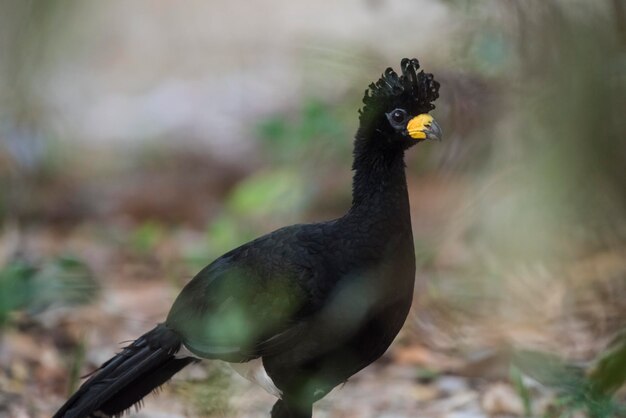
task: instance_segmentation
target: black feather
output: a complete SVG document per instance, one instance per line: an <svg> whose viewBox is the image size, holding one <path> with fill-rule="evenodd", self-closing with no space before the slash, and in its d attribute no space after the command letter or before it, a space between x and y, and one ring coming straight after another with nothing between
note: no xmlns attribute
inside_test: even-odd
<svg viewBox="0 0 626 418"><path fill-rule="evenodd" d="M370 110L376 111L380 110L381 102L384 103L394 100L402 101L411 105L412 108L418 109L420 113L424 113L434 109L435 107L433 103L439 96L438 92L440 84L434 78L432 74L422 71L418 72L420 65L418 60L414 58L412 59L404 58L401 62L401 67L402 75L398 75L392 68L387 68L378 81L370 84L364 95L363 100L365 106L362 113L366 113Z"/></svg>
<svg viewBox="0 0 626 418"><path fill-rule="evenodd" d="M194 361L192 357L182 358L176 358L175 354L181 344L180 339L176 334L163 325L160 325L138 339L115 356L103 364L56 413L52 418L78 418L91 416L96 413L100 416L118 416L134 405L139 403L143 397L164 383L185 366Z"/></svg>

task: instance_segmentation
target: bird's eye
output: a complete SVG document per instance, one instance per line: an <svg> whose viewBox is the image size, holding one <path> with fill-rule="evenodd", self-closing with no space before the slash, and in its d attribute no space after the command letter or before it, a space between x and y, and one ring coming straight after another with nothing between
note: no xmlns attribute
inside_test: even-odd
<svg viewBox="0 0 626 418"><path fill-rule="evenodd" d="M406 111L402 109L396 109L391 112L387 114L389 121L394 125L399 125L405 122L408 116Z"/></svg>

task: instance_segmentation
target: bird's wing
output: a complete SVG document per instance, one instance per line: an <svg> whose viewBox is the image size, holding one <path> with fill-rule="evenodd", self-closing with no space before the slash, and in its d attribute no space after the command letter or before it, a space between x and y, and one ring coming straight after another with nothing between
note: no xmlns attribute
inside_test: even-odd
<svg viewBox="0 0 626 418"><path fill-rule="evenodd" d="M167 318L166 325L180 335L186 348L196 355L206 358L217 358L229 361L245 361L259 356L277 352L302 331L302 324L315 310L315 293L311 287L315 280L314 275L319 273L319 266L312 267L315 255L307 250L312 246L302 245L301 231L296 228L277 232L263 237L226 254L204 269L190 281L177 298Z"/></svg>

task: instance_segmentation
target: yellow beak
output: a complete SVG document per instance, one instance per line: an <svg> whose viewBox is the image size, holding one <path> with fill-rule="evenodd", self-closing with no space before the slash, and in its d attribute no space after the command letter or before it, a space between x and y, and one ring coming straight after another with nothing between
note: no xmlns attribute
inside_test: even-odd
<svg viewBox="0 0 626 418"><path fill-rule="evenodd" d="M441 128L431 115L427 114L420 114L409 121L407 125L407 131L410 137L417 140L430 139L435 139L440 141L442 138L442 132Z"/></svg>

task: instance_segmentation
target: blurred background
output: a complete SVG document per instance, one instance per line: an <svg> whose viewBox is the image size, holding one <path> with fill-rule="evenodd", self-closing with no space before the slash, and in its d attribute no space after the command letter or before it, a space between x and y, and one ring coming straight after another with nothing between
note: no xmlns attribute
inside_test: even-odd
<svg viewBox="0 0 626 418"><path fill-rule="evenodd" d="M316 417L625 417L626 353L626 4L621 0L504 0L362 0L302 2L279 0L148 1L2 0L0 4L0 417L49 417L86 374L164 317L177 293L196 271L226 251L254 237L290 223L323 220L342 215L350 205L351 147L363 91L388 65L397 68L402 57L416 57L442 84L435 114L446 134L443 143L419 145L406 156L418 269L414 308L403 330L385 357L317 404ZM215 362L186 369L157 396L149 396L137 417L266 417L274 399Z"/></svg>

